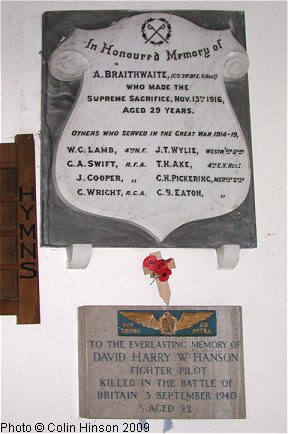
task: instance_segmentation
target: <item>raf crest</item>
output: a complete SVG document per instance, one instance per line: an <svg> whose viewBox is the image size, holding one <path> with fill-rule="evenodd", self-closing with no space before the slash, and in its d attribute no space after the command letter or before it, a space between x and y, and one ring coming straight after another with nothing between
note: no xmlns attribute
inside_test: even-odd
<svg viewBox="0 0 288 434"><path fill-rule="evenodd" d="M118 322L119 334L123 336L132 335L148 336L157 335L173 336L177 335L182 336L211 336L216 335L216 311L180 311L175 310L175 311L147 311L118 311Z"/></svg>

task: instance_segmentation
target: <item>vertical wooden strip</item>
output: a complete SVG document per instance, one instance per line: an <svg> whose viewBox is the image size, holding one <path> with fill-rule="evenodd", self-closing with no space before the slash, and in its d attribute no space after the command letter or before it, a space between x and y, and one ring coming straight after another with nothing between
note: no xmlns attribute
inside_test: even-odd
<svg viewBox="0 0 288 434"><path fill-rule="evenodd" d="M15 143L2 143L0 146L0 315L18 315L18 228L17 211L18 206L17 199L17 156Z"/></svg>
<svg viewBox="0 0 288 434"><path fill-rule="evenodd" d="M18 324L33 324L40 323L39 288L38 265L37 225L36 204L35 162L34 140L32 133L24 135L17 135L15 139L17 146L17 153L18 201L18 283L19 305L17 320Z"/></svg>

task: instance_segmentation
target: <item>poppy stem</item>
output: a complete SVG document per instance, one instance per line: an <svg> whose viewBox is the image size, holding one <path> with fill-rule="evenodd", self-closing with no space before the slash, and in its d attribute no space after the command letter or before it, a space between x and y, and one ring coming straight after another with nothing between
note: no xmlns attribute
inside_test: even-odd
<svg viewBox="0 0 288 434"><path fill-rule="evenodd" d="M160 276L157 275L152 281L150 284L151 286L154 282L154 281Z"/></svg>

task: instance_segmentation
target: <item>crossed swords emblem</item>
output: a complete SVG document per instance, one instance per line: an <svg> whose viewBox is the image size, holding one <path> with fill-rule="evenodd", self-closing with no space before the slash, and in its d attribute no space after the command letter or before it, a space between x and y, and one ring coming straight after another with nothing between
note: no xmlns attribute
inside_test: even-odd
<svg viewBox="0 0 288 434"><path fill-rule="evenodd" d="M149 42L153 44L154 45L159 45L165 43L169 44L169 42L168 41L171 35L171 26L168 21L163 18L156 19L150 18L142 25L142 34L145 40L145 44ZM146 32L146 29L148 29L149 33L147 36ZM160 24L156 22L158 21L162 22L161 26ZM150 24L155 21L154 25ZM162 32L165 30L166 28L166 32ZM151 34L150 32L151 30L152 32Z"/></svg>

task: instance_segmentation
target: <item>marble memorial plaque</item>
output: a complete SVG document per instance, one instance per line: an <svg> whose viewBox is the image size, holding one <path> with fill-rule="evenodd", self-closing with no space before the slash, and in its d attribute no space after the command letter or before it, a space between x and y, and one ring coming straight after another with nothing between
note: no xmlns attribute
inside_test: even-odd
<svg viewBox="0 0 288 434"><path fill-rule="evenodd" d="M130 16L106 26L101 25L102 15L77 27L70 26L69 32L53 46L51 42L51 31L44 33L45 83L46 92L44 100L44 173L48 174L44 182L43 244L64 245L72 243L87 243L112 246L122 245L217 246L224 244L238 244L244 247L254 247L256 241L249 122L247 75L249 62L243 41L228 28L206 27L199 25L199 16L195 12L196 23L174 13L150 12ZM58 29L67 22L68 15L48 13L43 16L47 28ZM243 90L242 99L231 102ZM202 230L196 234L197 223L201 224ZM226 20L229 14L222 13Z"/></svg>
<svg viewBox="0 0 288 434"><path fill-rule="evenodd" d="M245 396L241 306L178 307L112 306L84 306L78 308L79 388L80 417L90 418L153 419L204 419L245 418Z"/></svg>

